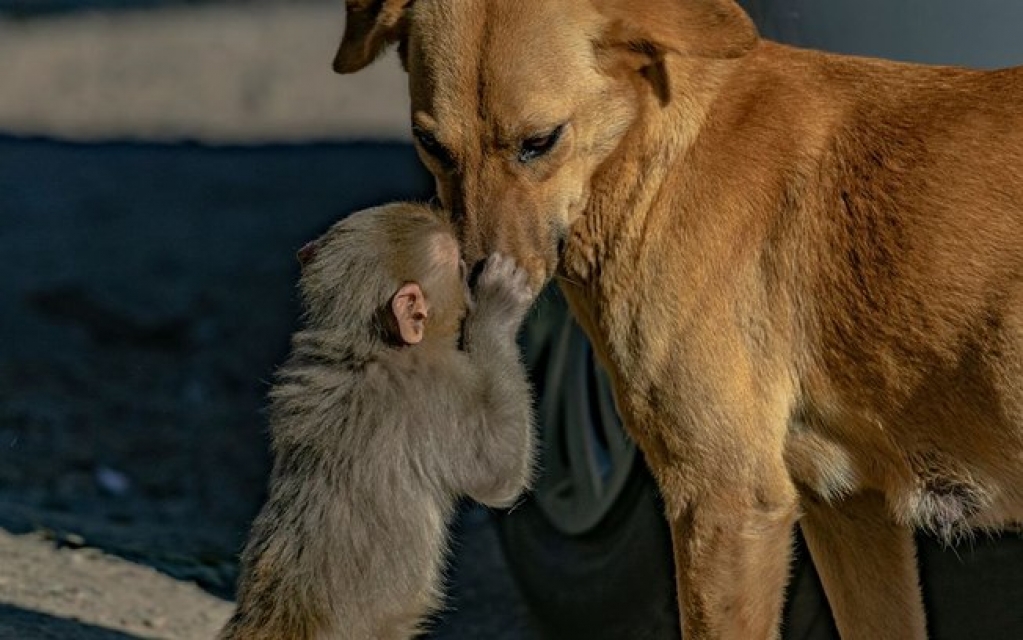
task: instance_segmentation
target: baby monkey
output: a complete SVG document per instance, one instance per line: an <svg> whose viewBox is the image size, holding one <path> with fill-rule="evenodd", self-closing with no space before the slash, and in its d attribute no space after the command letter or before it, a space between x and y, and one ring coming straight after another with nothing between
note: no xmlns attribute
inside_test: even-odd
<svg viewBox="0 0 1023 640"><path fill-rule="evenodd" d="M398 640L416 636L424 617L438 606L448 525L458 499L466 495L488 506L509 506L530 483L533 451L530 392L514 335L534 297L526 274L510 258L491 256L470 293L458 244L447 223L427 207L400 203L363 211L346 218L300 252L303 267L300 285L306 325L293 336L292 352L269 395L274 462L267 501L253 524L242 558L237 610L220 635L221 640Z"/></svg>

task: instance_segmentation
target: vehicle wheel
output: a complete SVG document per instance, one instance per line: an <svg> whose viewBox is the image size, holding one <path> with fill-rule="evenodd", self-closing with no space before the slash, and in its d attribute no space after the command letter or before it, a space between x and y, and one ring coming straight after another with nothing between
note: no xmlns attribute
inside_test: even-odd
<svg viewBox="0 0 1023 640"><path fill-rule="evenodd" d="M625 435L615 410L608 380L595 362L589 343L570 315L559 292L549 289L524 331L523 350L537 393L537 420L540 433L540 471L534 489L518 507L496 516L499 535L512 571L545 636L554 640L676 640L680 637L669 534L657 488L634 445Z"/></svg>

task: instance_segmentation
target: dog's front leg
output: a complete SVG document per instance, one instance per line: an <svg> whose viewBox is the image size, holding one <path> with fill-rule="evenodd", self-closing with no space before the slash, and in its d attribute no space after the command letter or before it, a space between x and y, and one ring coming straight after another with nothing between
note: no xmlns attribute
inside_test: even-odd
<svg viewBox="0 0 1023 640"><path fill-rule="evenodd" d="M925 614L920 592L915 545L912 531L893 522L889 516L882 496L873 492L865 492L833 504L806 498L801 526L813 560L823 585L838 629L843 640L917 640L926 638Z"/></svg>
<svg viewBox="0 0 1023 640"><path fill-rule="evenodd" d="M685 640L770 640L778 637L784 592L788 578L794 524L798 514L797 499L783 466L779 462L774 471L743 481L734 476L715 475L716 485L710 493L698 497L669 515L676 563L680 610ZM689 469L690 473L701 473L700 469Z"/></svg>

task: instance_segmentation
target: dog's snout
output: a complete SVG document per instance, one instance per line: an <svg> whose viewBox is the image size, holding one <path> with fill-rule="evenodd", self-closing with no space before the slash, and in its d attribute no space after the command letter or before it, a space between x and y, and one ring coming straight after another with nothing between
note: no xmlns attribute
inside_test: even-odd
<svg viewBox="0 0 1023 640"><path fill-rule="evenodd" d="M449 208L450 217L453 224L460 228L463 226L465 219L465 208L461 202L456 200L457 201L452 202Z"/></svg>
<svg viewBox="0 0 1023 640"><path fill-rule="evenodd" d="M447 185L447 186L441 190L440 197L442 204L447 208L450 213L451 219L454 224L460 227L464 222L466 218L466 202L461 183Z"/></svg>
<svg viewBox="0 0 1023 640"><path fill-rule="evenodd" d="M456 192L448 195L444 204L447 209L450 221L455 230L458 240L461 245L467 262L471 265L483 257L483 249L476 235L473 220L461 194Z"/></svg>
<svg viewBox="0 0 1023 640"><path fill-rule="evenodd" d="M553 228L552 233L557 258L560 259L564 254L568 241L568 228L558 225Z"/></svg>

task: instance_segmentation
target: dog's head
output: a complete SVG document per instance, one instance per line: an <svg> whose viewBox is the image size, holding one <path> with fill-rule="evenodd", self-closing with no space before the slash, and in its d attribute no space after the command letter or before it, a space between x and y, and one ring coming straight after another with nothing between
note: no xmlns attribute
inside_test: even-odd
<svg viewBox="0 0 1023 640"><path fill-rule="evenodd" d="M593 175L619 144L636 119L639 100L653 95L663 105L671 99L665 60L668 55L719 58L739 57L753 47L758 37L749 17L731 0L347 0L347 24L333 67L340 73L352 73L366 66L391 43L398 43L403 65L410 75L413 130L420 155L435 177L441 201L451 211L469 261L477 260L494 250L512 254L529 270L537 284L550 278L556 269L560 246L573 222L587 209Z"/></svg>

